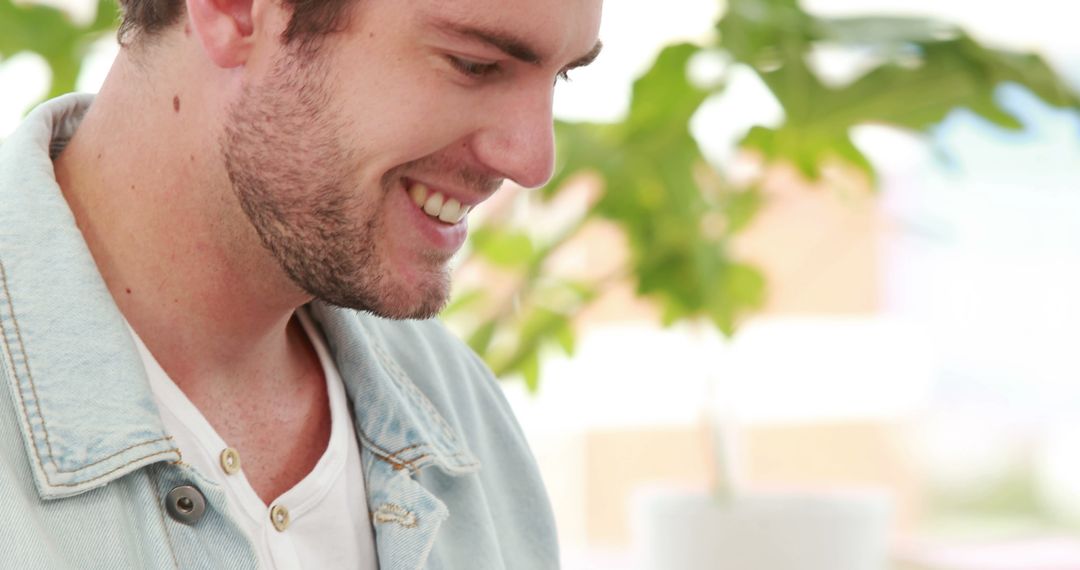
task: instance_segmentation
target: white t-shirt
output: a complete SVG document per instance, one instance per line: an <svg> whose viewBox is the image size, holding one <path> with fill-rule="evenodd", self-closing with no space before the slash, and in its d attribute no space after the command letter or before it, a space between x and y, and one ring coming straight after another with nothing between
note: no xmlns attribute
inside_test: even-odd
<svg viewBox="0 0 1080 570"><path fill-rule="evenodd" d="M167 433L173 436L184 460L223 488L227 497L227 509L253 542L260 568L283 570L341 568L372 570L378 568L372 527L367 506L357 438L342 380L321 336L302 308L297 314L319 357L327 383L332 425L327 449L310 473L268 506L260 499L243 474L241 456L238 469L232 468L229 455L234 453L195 406L163 370L135 332L131 331L138 347Z"/></svg>

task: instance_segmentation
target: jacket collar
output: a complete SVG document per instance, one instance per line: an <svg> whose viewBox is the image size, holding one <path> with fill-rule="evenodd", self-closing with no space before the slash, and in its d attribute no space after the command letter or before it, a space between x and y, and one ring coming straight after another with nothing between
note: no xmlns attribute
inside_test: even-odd
<svg viewBox="0 0 1080 570"><path fill-rule="evenodd" d="M450 475L459 475L479 470L479 463L464 442L412 380L392 351L385 345L377 329L387 321L368 314L316 302L311 304L311 314L322 328L334 355L354 410L357 435L368 450L395 470L407 470L413 474L428 465L434 465Z"/></svg>
<svg viewBox="0 0 1080 570"><path fill-rule="evenodd" d="M412 380L406 370L424 375L427 382L439 377L439 358L423 357L424 344L433 339L416 331L429 323L399 323L314 302L310 313L323 329L345 383L355 414L357 433L363 447L362 456L368 503L375 531L380 566L386 568L423 568L432 550L441 526L449 516L448 507L432 490L445 490L443 482L426 489L418 472L431 465L449 475L456 476L479 471L480 464L432 403Z"/></svg>
<svg viewBox="0 0 1080 570"><path fill-rule="evenodd" d="M10 389L37 489L44 499L76 495L157 461L178 461L181 457L161 424L138 353L55 179L52 158L68 141L93 99L87 95L68 95L39 106L0 148L0 369Z"/></svg>
<svg viewBox="0 0 1080 570"><path fill-rule="evenodd" d="M107 483L153 462L181 460L179 452L163 427L137 349L87 247L55 179L52 161L71 137L93 100L90 95L68 95L40 105L0 148L0 375L9 385L39 495L47 499L74 495ZM396 469L415 470L432 463L452 476L474 471L480 466L466 446L375 337L369 335L358 313L314 302L311 313L322 327L353 402L361 445Z"/></svg>

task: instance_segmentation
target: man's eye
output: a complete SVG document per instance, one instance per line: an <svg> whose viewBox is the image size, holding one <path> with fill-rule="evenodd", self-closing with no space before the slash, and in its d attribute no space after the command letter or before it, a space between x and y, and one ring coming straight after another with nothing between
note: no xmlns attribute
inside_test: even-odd
<svg viewBox="0 0 1080 570"><path fill-rule="evenodd" d="M472 78L483 78L492 75L498 71L498 63L488 63L478 62L450 55L446 57L453 67L463 74Z"/></svg>

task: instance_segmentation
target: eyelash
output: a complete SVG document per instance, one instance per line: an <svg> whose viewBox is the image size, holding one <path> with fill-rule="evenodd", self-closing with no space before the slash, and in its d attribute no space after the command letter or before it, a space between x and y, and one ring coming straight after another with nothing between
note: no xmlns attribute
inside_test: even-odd
<svg viewBox="0 0 1080 570"><path fill-rule="evenodd" d="M495 74L499 71L499 67L497 63L484 63L472 61L451 55L446 55L447 59L455 69L467 77L479 79L485 78ZM559 72L557 76L560 80L566 81L570 80L568 72L564 70Z"/></svg>
<svg viewBox="0 0 1080 570"><path fill-rule="evenodd" d="M482 63L469 60L450 55L447 58L451 65L462 74L471 78L483 78L491 75L498 71L498 63Z"/></svg>

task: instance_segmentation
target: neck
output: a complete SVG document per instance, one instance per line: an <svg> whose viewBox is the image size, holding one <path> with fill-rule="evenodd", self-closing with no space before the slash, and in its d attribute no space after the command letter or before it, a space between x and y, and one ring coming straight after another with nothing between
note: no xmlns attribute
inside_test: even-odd
<svg viewBox="0 0 1080 570"><path fill-rule="evenodd" d="M291 283L260 242L236 202L220 157L218 138L223 111L212 94L199 92L159 76L149 77L123 52L79 129L55 164L57 179L105 281L121 311L175 382L187 391L201 383L256 381L268 370L291 375L301 361L306 343L288 331L294 310L311 298ZM186 77L181 70L170 78Z"/></svg>

